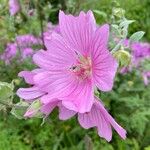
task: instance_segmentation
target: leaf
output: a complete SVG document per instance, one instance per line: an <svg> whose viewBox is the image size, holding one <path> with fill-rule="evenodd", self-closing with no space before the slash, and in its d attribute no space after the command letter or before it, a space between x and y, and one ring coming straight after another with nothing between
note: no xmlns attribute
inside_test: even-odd
<svg viewBox="0 0 150 150"><path fill-rule="evenodd" d="M99 15L105 17L103 18L107 18L107 14L105 12L97 10L93 10L93 12Z"/></svg>
<svg viewBox="0 0 150 150"><path fill-rule="evenodd" d="M24 113L25 115L26 110L28 107L29 106L28 103L21 100L19 103L15 104L16 105L12 108L11 113L13 115L17 118L19 119L23 119L24 117Z"/></svg>
<svg viewBox="0 0 150 150"><path fill-rule="evenodd" d="M0 82L0 100L5 100L11 97L12 95L13 97L13 91L14 87L12 83L2 82Z"/></svg>
<svg viewBox="0 0 150 150"><path fill-rule="evenodd" d="M126 20L122 21L119 25L120 28L124 28L125 26L125 28L129 26L128 25L136 21L134 20Z"/></svg>
<svg viewBox="0 0 150 150"><path fill-rule="evenodd" d="M145 32L141 31L137 31L139 32L134 32L136 33L132 34L129 40L132 42L137 42L144 36Z"/></svg>

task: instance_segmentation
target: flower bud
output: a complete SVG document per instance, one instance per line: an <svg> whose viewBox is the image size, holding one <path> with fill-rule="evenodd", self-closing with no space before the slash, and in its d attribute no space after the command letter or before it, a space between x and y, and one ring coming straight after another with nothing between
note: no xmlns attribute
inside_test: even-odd
<svg viewBox="0 0 150 150"><path fill-rule="evenodd" d="M120 18L124 17L125 11L124 9L120 8L114 8L113 11L113 15Z"/></svg>
<svg viewBox="0 0 150 150"><path fill-rule="evenodd" d="M130 53L124 50L120 50L116 51L113 55L117 60L122 68L123 67L124 67L129 65L131 61L131 57Z"/></svg>
<svg viewBox="0 0 150 150"><path fill-rule="evenodd" d="M28 108L25 114L24 113L24 117L29 117L27 118L36 117L42 117L42 113L40 112L41 104L40 100L35 100Z"/></svg>

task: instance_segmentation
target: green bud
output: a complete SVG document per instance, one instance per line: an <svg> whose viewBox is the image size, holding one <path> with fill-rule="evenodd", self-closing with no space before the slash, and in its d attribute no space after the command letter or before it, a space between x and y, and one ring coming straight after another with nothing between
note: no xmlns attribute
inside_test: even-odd
<svg viewBox="0 0 150 150"><path fill-rule="evenodd" d="M32 117L36 117L40 118L44 115L40 112L41 104L40 100L38 100L34 101L28 108L27 111L24 116L26 117L30 117L28 118Z"/></svg>
<svg viewBox="0 0 150 150"><path fill-rule="evenodd" d="M113 55L117 60L122 68L123 67L124 67L129 65L131 61L131 56L129 52L124 50L120 50L116 51Z"/></svg>
<svg viewBox="0 0 150 150"><path fill-rule="evenodd" d="M20 80L19 79L15 79L12 81L15 85L19 85L20 84Z"/></svg>
<svg viewBox="0 0 150 150"><path fill-rule="evenodd" d="M120 18L123 18L125 13L125 10L121 8L114 8L113 11L113 15Z"/></svg>

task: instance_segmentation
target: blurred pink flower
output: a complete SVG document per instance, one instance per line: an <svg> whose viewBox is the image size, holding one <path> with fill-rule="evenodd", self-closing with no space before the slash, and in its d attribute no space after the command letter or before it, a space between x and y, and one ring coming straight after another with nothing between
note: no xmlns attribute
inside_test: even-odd
<svg viewBox="0 0 150 150"><path fill-rule="evenodd" d="M145 86L146 84L147 86L150 82L150 71L146 71L143 73L142 74Z"/></svg>
<svg viewBox="0 0 150 150"><path fill-rule="evenodd" d="M16 42L20 48L25 48L30 47L34 45L41 45L42 43L41 39L37 37L33 36L35 35L30 34L26 34L24 35L18 35L16 38Z"/></svg>
<svg viewBox="0 0 150 150"><path fill-rule="evenodd" d="M11 59L14 59L12 58L16 57L17 51L17 45L14 43L8 43L6 48L3 54L1 56L0 54L0 59L4 61L5 61L6 64L9 64Z"/></svg>
<svg viewBox="0 0 150 150"><path fill-rule="evenodd" d="M22 50L22 58L24 59L33 55L34 52L32 48L25 48L23 49Z"/></svg>
<svg viewBox="0 0 150 150"><path fill-rule="evenodd" d="M13 16L20 11L21 8L19 0L9 0L9 9L11 16Z"/></svg>
<svg viewBox="0 0 150 150"><path fill-rule="evenodd" d="M97 28L93 14L90 10L86 14L82 11L79 16L75 17L71 15L66 15L60 10L59 19L59 24L60 34L53 32L51 35L50 43L47 47L48 51L39 50L33 57L34 62L44 71L35 75L34 80L36 86L42 91L47 93L49 93L41 98L42 103L49 103L50 100L56 98L62 100L62 104L67 108L74 111L82 113L89 112L94 102L94 88L97 87L103 91L107 91L111 90L113 86L113 82L117 68L117 63L113 57L110 53L107 48L107 44L109 36L109 26L104 24L101 28ZM31 98L23 94L24 93L23 89L18 90L18 95L26 100ZM24 89L25 91L28 89Z"/></svg>

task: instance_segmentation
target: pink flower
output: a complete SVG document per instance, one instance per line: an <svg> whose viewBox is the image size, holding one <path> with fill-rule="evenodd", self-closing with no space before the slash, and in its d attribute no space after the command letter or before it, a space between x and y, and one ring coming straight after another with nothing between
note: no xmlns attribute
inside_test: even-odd
<svg viewBox="0 0 150 150"><path fill-rule="evenodd" d="M48 94L41 98L42 103L49 103L51 100L56 98L62 100L62 104L67 108L75 111L81 113L89 112L94 102L94 88L98 87L101 91L107 91L111 90L113 86L113 82L117 68L117 64L107 48L107 44L109 36L109 26L104 24L101 28L97 28L94 17L91 11L88 11L87 14L81 12L79 16L75 17L71 15L66 15L60 10L59 19L59 24L60 34L53 32L51 35L50 43L47 47L48 51L41 50L34 55L33 58L34 62L44 71L35 75L34 80L35 85L42 91ZM29 99L28 95L23 95L23 89L18 91L19 96L25 99ZM24 89L25 91L28 89Z"/></svg>
<svg viewBox="0 0 150 150"><path fill-rule="evenodd" d="M1 60L4 60L6 64L9 64L12 59L16 57L17 51L17 47L16 43L8 43L6 48L4 52L0 57Z"/></svg>
<svg viewBox="0 0 150 150"><path fill-rule="evenodd" d="M21 50L22 56L23 60L24 59L33 55L33 49L31 48L25 48Z"/></svg>
<svg viewBox="0 0 150 150"><path fill-rule="evenodd" d="M71 15L66 15L60 10L59 18L59 22L58 29L45 35L47 51L41 50L34 55L33 58L34 61L40 68L32 71L24 71L18 74L23 77L27 83L32 86L29 88L21 88L16 92L20 97L26 100L30 103L34 103L38 99L41 105L35 108L30 106L26 113L25 112L25 117L34 117L37 113L41 112L47 116L52 112L54 108L59 107L59 116L60 120L65 120L75 115L79 116L78 117L79 124L84 128L89 128L96 127L98 131L99 136L104 138L108 141L110 141L112 137L112 132L111 127L113 127L124 140L126 136L126 131L122 127L118 125L115 121L108 113L105 109L103 105L94 95L94 88L98 88L103 91L107 91L111 90L113 86L113 82L117 68L117 64L107 48L107 44L109 36L109 26L104 24L101 28L97 28L94 17L91 11L86 12L88 13L81 12L79 16L75 17Z"/></svg>
<svg viewBox="0 0 150 150"><path fill-rule="evenodd" d="M20 35L16 37L16 42L20 48L25 48L30 47L34 45L41 45L42 43L41 39L34 36L35 35L30 34L26 34L24 35Z"/></svg>
<svg viewBox="0 0 150 150"><path fill-rule="evenodd" d="M148 85L150 82L149 78L150 80L150 71L145 71L147 72L142 73L143 80L145 85Z"/></svg>
<svg viewBox="0 0 150 150"><path fill-rule="evenodd" d="M20 0L9 0L9 9L11 16L13 16L20 11L21 7L19 1Z"/></svg>

